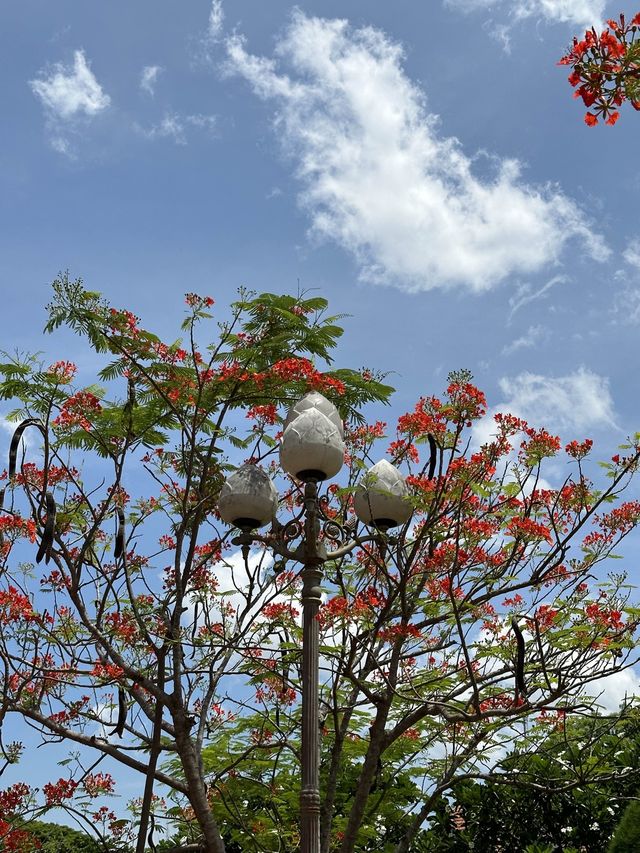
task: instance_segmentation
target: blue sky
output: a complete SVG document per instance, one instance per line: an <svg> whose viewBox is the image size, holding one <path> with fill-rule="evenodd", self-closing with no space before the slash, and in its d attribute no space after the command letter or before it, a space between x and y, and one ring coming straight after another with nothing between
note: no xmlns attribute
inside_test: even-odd
<svg viewBox="0 0 640 853"><path fill-rule="evenodd" d="M76 358L90 371L73 338L42 339L50 281L64 268L168 337L175 333L185 290L206 293L227 305L239 285L275 291L315 290L329 299L332 311L350 313L337 361L392 371L397 414L421 395L440 392L450 369L469 367L491 402L571 438L593 437L602 458L639 427L636 341L640 322L640 252L638 138L640 117L627 107L616 127L587 128L562 69L555 64L576 32L624 9L603 0L470 0L301 2L230 0L225 5L207 0L86 3L22 0L1 5L0 36L4 70L0 83L4 133L0 137L0 270L3 304L0 344L5 348L42 349L53 358Z"/></svg>
<svg viewBox="0 0 640 853"><path fill-rule="evenodd" d="M588 129L556 60L588 20L617 12L601 2L438 0L426 4L353 2L291 5L237 0L226 7L205 1L180 4L157 2L90 4L31 2L3 5L2 38L7 70L0 84L7 129L0 141L0 264L6 316L20 335L2 335L8 346L43 347L40 333L50 280L63 268L168 334L185 289L210 293L222 304L232 298L237 286L279 290L316 289L328 297L334 310L352 314L341 351L342 361L397 371L398 406L440 387L449 369L468 365L495 404L513 403L571 433L609 431L614 422L623 435L637 426L632 370L640 303L640 251L635 200L639 180L634 165L637 118L629 109L616 128Z"/></svg>

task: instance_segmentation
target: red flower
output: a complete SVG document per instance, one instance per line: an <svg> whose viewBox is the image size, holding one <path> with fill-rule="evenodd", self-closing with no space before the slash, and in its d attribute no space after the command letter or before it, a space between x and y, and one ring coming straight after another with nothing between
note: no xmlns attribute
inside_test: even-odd
<svg viewBox="0 0 640 853"><path fill-rule="evenodd" d="M598 124L598 120L596 116L589 112L587 112L584 120L587 125L591 127Z"/></svg>
<svg viewBox="0 0 640 853"><path fill-rule="evenodd" d="M75 780L61 778L55 783L46 783L43 787L43 793L45 797L46 806L59 805L63 800L72 798L78 784Z"/></svg>
<svg viewBox="0 0 640 853"><path fill-rule="evenodd" d="M589 453L593 445L593 441L587 438L584 442L572 441L565 446L565 452L569 455L576 459L582 459Z"/></svg>
<svg viewBox="0 0 640 853"><path fill-rule="evenodd" d="M620 115L618 111L613 111L607 118L605 122L608 126L609 125L613 126L618 120Z"/></svg>
<svg viewBox="0 0 640 853"><path fill-rule="evenodd" d="M113 792L114 786L114 781L110 773L97 773L95 774L88 774L84 779L83 785L85 790L89 797L94 798L103 794L109 794Z"/></svg>

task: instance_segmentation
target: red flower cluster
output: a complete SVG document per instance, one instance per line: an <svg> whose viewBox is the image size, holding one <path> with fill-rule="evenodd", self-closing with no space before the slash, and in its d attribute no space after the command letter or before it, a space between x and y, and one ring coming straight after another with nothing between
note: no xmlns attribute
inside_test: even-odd
<svg viewBox="0 0 640 853"><path fill-rule="evenodd" d="M127 643L131 643L137 638L138 632L138 627L131 612L116 612L106 614L105 623L111 632L119 639Z"/></svg>
<svg viewBox="0 0 640 853"><path fill-rule="evenodd" d="M515 699L505 693L487 698L480 703L480 712L485 713L492 710L502 709L508 709L516 705Z"/></svg>
<svg viewBox="0 0 640 853"><path fill-rule="evenodd" d="M553 626L555 619L559 612L559 610L549 605L543 604L535 611L535 618L541 631L545 630Z"/></svg>
<svg viewBox="0 0 640 853"><path fill-rule="evenodd" d="M586 32L583 40L574 39L572 46L557 64L573 66L568 81L576 90L574 96L582 98L584 104L589 110L585 116L585 123L589 126L595 126L601 116L607 125L614 125L619 117L618 107L627 99L636 110L640 110L640 54L637 49L636 34L640 28L640 12L627 24L624 15L620 15L619 21L608 20L608 28L599 35L594 28Z"/></svg>
<svg viewBox="0 0 640 853"><path fill-rule="evenodd" d="M199 309L212 307L214 303L214 298L207 296L203 297L193 292L185 294L185 301L188 306L195 309Z"/></svg>
<svg viewBox="0 0 640 853"><path fill-rule="evenodd" d="M85 791L89 797L94 798L101 795L113 793L114 787L114 781L110 773L97 773L95 774L89 774L84 778L83 783Z"/></svg>
<svg viewBox="0 0 640 853"><path fill-rule="evenodd" d="M4 820L0 819L0 840L4 853L33 853L41 848L41 842L26 830L14 829L10 823Z"/></svg>
<svg viewBox="0 0 640 853"><path fill-rule="evenodd" d="M543 428L537 429L526 427L524 430L528 440L521 442L521 451L519 457L521 461L528 465L536 464L540 462L542 458L552 457L561 449L561 442L559 437L551 435L548 431Z"/></svg>
<svg viewBox="0 0 640 853"><path fill-rule="evenodd" d="M246 418L256 420L263 425L274 425L277 420L277 407L273 404L267 404L263 405L256 405L247 410Z"/></svg>
<svg viewBox="0 0 640 853"><path fill-rule="evenodd" d="M16 474L16 478L15 482L20 485L31 485L41 489L44 483L44 471L33 463L25 462L22 466L20 472ZM79 477L79 471L73 467L58 466L50 464L47 469L47 483L49 487L64 482L68 482Z"/></svg>
<svg viewBox="0 0 640 853"><path fill-rule="evenodd" d="M85 430L90 430L92 425L92 417L102 411L102 407L98 398L90 392L84 391L80 391L67 399L62 406L59 415L52 421L53 425L62 428L72 428L78 426Z"/></svg>
<svg viewBox="0 0 640 853"><path fill-rule="evenodd" d="M473 420L476 420L484 416L487 404L485 395L482 391L472 384L468 382L463 383L453 382L447 387L447 394L449 401L450 408L454 409L455 419L450 414L450 419L454 419L460 422L466 422L466 425L470 427Z"/></svg>
<svg viewBox="0 0 640 853"><path fill-rule="evenodd" d="M267 619L271 621L285 620L286 621L293 621L299 617L299 611L292 606L286 603L272 603L264 606L262 610L262 615Z"/></svg>
<svg viewBox="0 0 640 853"><path fill-rule="evenodd" d="M371 585L365 590L356 594L351 604L344 596L337 596L327 601L322 607L317 617L323 627L339 619L356 618L384 606L386 602L385 596Z"/></svg>
<svg viewBox="0 0 640 853"><path fill-rule="evenodd" d="M50 365L47 372L55 377L56 380L60 383L66 383L71 381L74 377L78 367L73 362L67 361L58 361L51 365Z"/></svg>
<svg viewBox="0 0 640 853"><path fill-rule="evenodd" d="M79 783L71 779L60 778L56 783L46 783L43 787L43 794L45 798L45 802L47 806L51 806L60 805L63 800L72 798Z"/></svg>
<svg viewBox="0 0 640 853"><path fill-rule="evenodd" d="M509 534L515 538L523 538L529 540L545 540L551 543L551 532L546 526L529 518L523 517L513 517L507 525L507 530Z"/></svg>
<svg viewBox="0 0 640 853"><path fill-rule="evenodd" d="M351 428L347 427L345 430L345 441L350 448L362 450L370 446L375 439L383 437L385 433L386 423L377 420L374 424L368 425L363 425Z"/></svg>
<svg viewBox="0 0 640 853"><path fill-rule="evenodd" d="M13 538L27 537L32 544L36 539L36 529L35 522L30 519L28 520L16 515L8 515L0 517L0 538L10 534Z"/></svg>
<svg viewBox="0 0 640 853"><path fill-rule="evenodd" d="M137 337L140 333L138 326L139 319L131 312L127 310L118 310L112 307L110 310L110 328L112 332L127 333L133 337Z"/></svg>
<svg viewBox="0 0 640 853"><path fill-rule="evenodd" d="M305 381L309 390L324 391L331 391L339 395L345 394L345 385L338 379L322 374L314 368L311 362L304 358L291 357L277 362L271 368L272 376L287 382L292 381Z"/></svg>
<svg viewBox="0 0 640 853"><path fill-rule="evenodd" d="M625 624L622 619L622 614L620 610L602 608L597 602L593 602L585 607L585 613L590 620L604 627L611 628L615 630L620 630L624 628Z"/></svg>
<svg viewBox="0 0 640 853"><path fill-rule="evenodd" d="M21 593L14 587L10 585L7 590L0 590L0 622L5 625L14 622L24 621L25 622L32 622L36 617L31 602L27 596Z"/></svg>
<svg viewBox="0 0 640 853"><path fill-rule="evenodd" d="M584 458L591 450L594 442L590 439L586 439L582 442L572 441L565 446L565 452L569 455L578 460Z"/></svg>
<svg viewBox="0 0 640 853"><path fill-rule="evenodd" d="M10 817L22 810L25 802L31 794L31 788L25 783L19 782L0 792L0 814L3 818Z"/></svg>
<svg viewBox="0 0 640 853"><path fill-rule="evenodd" d="M426 398L421 397L412 412L401 416L398 420L397 430L401 434L409 434L414 437L424 436L430 433L436 435L443 434L446 430L446 417L441 413L442 403L435 397Z"/></svg>
<svg viewBox="0 0 640 853"><path fill-rule="evenodd" d="M401 638L409 638L420 639L422 636L420 629L414 624L396 624L380 630L379 635L380 639L390 642L394 642Z"/></svg>
<svg viewBox="0 0 640 853"><path fill-rule="evenodd" d="M263 683L263 685L256 690L256 700L260 702L272 701L287 706L293 705L297 698L297 693L295 689L287 686L283 679L276 676L269 676Z"/></svg>
<svg viewBox="0 0 640 853"><path fill-rule="evenodd" d="M116 665L108 663L97 663L93 668L89 674L92 677L103 679L107 681L114 681L119 679L123 673L123 669Z"/></svg>

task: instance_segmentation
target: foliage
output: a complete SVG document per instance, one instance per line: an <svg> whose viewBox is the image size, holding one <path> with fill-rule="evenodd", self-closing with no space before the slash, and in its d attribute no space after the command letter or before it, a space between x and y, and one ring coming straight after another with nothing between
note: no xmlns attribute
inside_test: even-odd
<svg viewBox="0 0 640 853"><path fill-rule="evenodd" d="M573 849L594 853L604 850L630 797L634 796L640 776L640 712L634 709L625 712L620 720L610 716L592 720L565 720L533 751L516 748L501 763L503 778L484 782L468 781L456 786L450 799L439 804L436 823L425 836L423 852L453 853L460 849L489 853L501 848L516 853L537 844L551 853ZM606 768L609 773L609 781L602 781L602 771Z"/></svg>
<svg viewBox="0 0 640 853"><path fill-rule="evenodd" d="M67 826L49 822L39 821L32 821L26 826L30 836L36 839L39 844L38 850L42 853L105 853L105 847L90 836L85 833Z"/></svg>
<svg viewBox="0 0 640 853"><path fill-rule="evenodd" d="M585 106L590 109L585 116L585 123L589 126L597 125L600 116L609 125L614 125L620 116L618 108L627 100L636 110L640 110L640 42L636 37L640 27L640 12L628 24L622 14L618 21L610 19L607 28L599 35L594 27L587 31L583 40L574 39L573 45L558 64L572 66L572 71L568 79L572 87L576 88L575 97L581 97Z"/></svg>
<svg viewBox="0 0 640 853"><path fill-rule="evenodd" d="M280 487L280 518L303 512L302 486L284 475L277 462L277 441L288 406L311 389L331 397L345 420L346 466L339 480L321 488L326 599L319 613L322 668L322 851L406 853L425 841L424 825L462 785L523 774L500 758L515 743L529 762L531 784L549 768L532 756L573 715L598 716L588 692L593 682L634 663L639 610L631 604L624 571L607 576L598 570L640 521L640 502L620 499L638 467L640 448L636 437L599 470L590 461L591 439L568 441L507 414L495 415L492 438L476 448L473 428L486 414L486 400L467 372L453 373L442 397L423 396L390 432L382 421L366 425L361 406L386 400L391 390L378 373L332 368L328 360L342 331L323 299L241 293L209 345L197 343L202 329L211 338L213 299L188 294L182 340L163 342L128 311L114 308L66 276L55 283L47 330L70 326L107 362L95 382L76 384L76 366L65 360L46 366L33 356L7 356L0 368L0 398L13 401L14 417L43 435L43 461L14 445L0 505L0 652L3 708L26 719L46 741L64 740L83 752L41 791L0 792L5 844L20 802L37 808L71 807L91 816L103 838L139 833L138 851L166 815L176 823L182 838L213 850L274 851L297 846L301 666L300 581L295 563L273 562L268 548L282 529L276 525L243 554L216 512L218 493L227 473L246 461L263 466ZM363 528L353 516L353 496L365 468L385 451L409 483L412 518L391 533ZM112 792L113 779L84 761L88 751L138 770L144 782L129 827L98 801ZM589 765L590 783L607 781L617 769L606 763ZM542 485L548 463L567 472L555 488ZM333 550L336 529L351 537L349 547ZM300 524L288 528L293 547L301 534ZM569 768L579 782L581 766Z"/></svg>
<svg viewBox="0 0 640 853"><path fill-rule="evenodd" d="M625 811L608 848L608 853L635 853L640 847L640 800L636 799L629 803Z"/></svg>

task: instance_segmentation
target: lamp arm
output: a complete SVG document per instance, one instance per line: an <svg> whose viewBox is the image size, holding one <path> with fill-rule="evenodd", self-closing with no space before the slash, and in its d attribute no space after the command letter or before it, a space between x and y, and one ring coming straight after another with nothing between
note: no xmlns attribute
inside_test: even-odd
<svg viewBox="0 0 640 853"><path fill-rule="evenodd" d="M357 547L368 542L379 542L380 538L378 534L355 539L354 539L333 551L327 552L327 560L333 560L338 559L349 554Z"/></svg>

